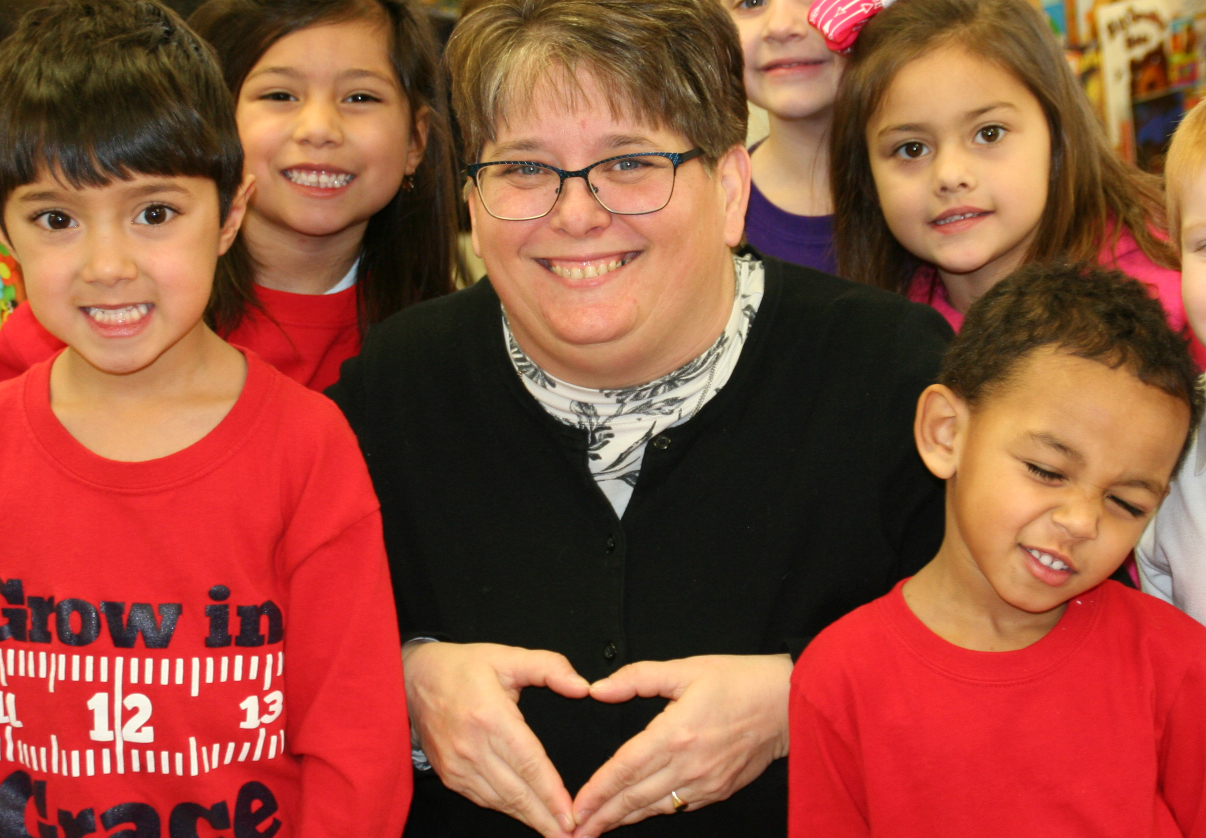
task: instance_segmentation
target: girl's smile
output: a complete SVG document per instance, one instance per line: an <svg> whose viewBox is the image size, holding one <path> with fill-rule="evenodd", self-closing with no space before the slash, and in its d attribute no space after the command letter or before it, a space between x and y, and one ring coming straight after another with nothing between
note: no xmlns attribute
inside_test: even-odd
<svg viewBox="0 0 1206 838"><path fill-rule="evenodd" d="M257 175L257 186L248 215L246 235L256 241L269 236L291 242L299 235L311 238L342 237L359 242L370 218L395 197L405 176L416 170L425 144L388 56L386 28L371 21L353 21L315 25L286 35L269 47L251 70L238 93L236 114L248 172Z"/></svg>
<svg viewBox="0 0 1206 838"><path fill-rule="evenodd" d="M901 245L921 261L934 265L948 290L953 305L961 311L988 288L1024 261L1046 207L1051 149L1050 130L1037 98L1012 74L955 46L927 53L904 66L894 78L866 129L871 167L885 221Z"/></svg>
<svg viewBox="0 0 1206 838"><path fill-rule="evenodd" d="M780 119L814 118L831 110L845 59L828 51L819 35L806 20L812 0L723 0L737 26L745 59L744 81L749 99Z"/></svg>

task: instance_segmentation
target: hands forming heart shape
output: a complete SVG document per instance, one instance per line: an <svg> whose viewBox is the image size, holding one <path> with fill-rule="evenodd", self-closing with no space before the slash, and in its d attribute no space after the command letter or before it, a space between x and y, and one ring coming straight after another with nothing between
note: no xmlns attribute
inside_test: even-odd
<svg viewBox="0 0 1206 838"><path fill-rule="evenodd" d="M616 827L675 811L672 790L692 810L725 799L760 775L773 759L787 756L789 738L787 708L792 664L788 655L700 656L662 662L644 661L625 666L606 679L590 684L558 653L491 644L409 643L404 653L408 707L413 727L428 758L445 785L482 806L501 811L525 823L546 838L594 838ZM516 705L523 687L546 687L566 697L617 703L640 697L664 697L670 701L666 708L601 766L573 799Z"/></svg>

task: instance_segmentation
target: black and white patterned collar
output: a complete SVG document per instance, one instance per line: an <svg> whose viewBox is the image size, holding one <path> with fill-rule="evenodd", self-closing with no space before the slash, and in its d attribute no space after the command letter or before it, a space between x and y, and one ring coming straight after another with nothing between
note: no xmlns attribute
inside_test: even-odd
<svg viewBox="0 0 1206 838"><path fill-rule="evenodd" d="M764 295L765 275L763 264L754 258L734 256L736 286L732 310L724 331L706 351L677 369L653 381L621 389L599 390L575 385L552 376L529 359L513 336L504 310L502 321L510 358L527 390L551 416L566 424L586 431L588 438L588 463L593 476L619 516L623 515L639 476L646 444L665 429L688 421L728 382Z"/></svg>

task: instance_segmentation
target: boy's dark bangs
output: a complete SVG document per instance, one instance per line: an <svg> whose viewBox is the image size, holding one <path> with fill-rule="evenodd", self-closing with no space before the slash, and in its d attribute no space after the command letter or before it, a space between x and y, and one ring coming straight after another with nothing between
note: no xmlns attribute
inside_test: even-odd
<svg viewBox="0 0 1206 838"><path fill-rule="evenodd" d="M223 194L230 171L241 173L241 154L224 147L219 137L195 109L186 104L183 96L157 85L158 89L122 90L84 89L76 97L42 96L36 101L27 100L11 111L13 121L4 132L12 144L1 165L4 192L36 180L45 169L74 188L104 186L116 179L126 180L138 174L205 177L214 180ZM85 83L86 88L99 86Z"/></svg>

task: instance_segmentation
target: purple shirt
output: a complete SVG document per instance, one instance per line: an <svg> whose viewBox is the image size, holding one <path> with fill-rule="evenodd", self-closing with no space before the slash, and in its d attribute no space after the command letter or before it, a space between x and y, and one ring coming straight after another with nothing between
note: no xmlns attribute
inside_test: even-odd
<svg viewBox="0 0 1206 838"><path fill-rule="evenodd" d="M833 247L833 215L807 216L789 213L774 205L751 182L751 193L747 212L745 229L747 241L761 253L786 261L814 268L833 275L836 271L836 262Z"/></svg>

